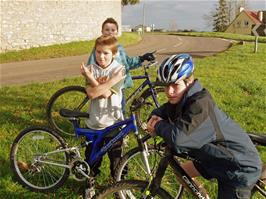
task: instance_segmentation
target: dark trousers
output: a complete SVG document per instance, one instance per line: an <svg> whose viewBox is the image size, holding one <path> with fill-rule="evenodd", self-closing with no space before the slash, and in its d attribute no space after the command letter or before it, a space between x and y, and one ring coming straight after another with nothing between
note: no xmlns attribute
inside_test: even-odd
<svg viewBox="0 0 266 199"><path fill-rule="evenodd" d="M223 183L219 182L218 183L218 199L249 199L251 196L251 191L253 186L249 187L233 187Z"/></svg>
<svg viewBox="0 0 266 199"><path fill-rule="evenodd" d="M121 157L122 157L122 145L123 141L121 139L119 142L118 140L108 152L108 156L110 161L110 167L111 175L114 179L115 170L118 165L119 162ZM99 158L92 166L91 164L91 169L93 172L93 176L95 176L100 173L99 167L101 166L102 158ZM87 158L84 160L88 162L92 149L90 144L86 149L85 152L85 157ZM100 143L100 147L109 142L113 137L107 137L103 139L104 140Z"/></svg>

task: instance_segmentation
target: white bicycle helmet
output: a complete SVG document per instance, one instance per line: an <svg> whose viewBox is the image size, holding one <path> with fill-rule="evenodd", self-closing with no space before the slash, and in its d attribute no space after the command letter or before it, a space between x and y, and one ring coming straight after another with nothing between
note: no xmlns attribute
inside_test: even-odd
<svg viewBox="0 0 266 199"><path fill-rule="evenodd" d="M194 66L191 55L186 54L176 54L178 55L173 55L163 61L158 70L158 75L157 73L158 80L160 83L167 84L175 83L188 77L191 76L194 70Z"/></svg>

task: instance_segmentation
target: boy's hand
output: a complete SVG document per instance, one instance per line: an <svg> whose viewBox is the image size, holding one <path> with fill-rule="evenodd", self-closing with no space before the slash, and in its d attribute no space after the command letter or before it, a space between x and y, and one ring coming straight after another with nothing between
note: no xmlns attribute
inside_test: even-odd
<svg viewBox="0 0 266 199"><path fill-rule="evenodd" d="M119 81L125 78L125 68L123 67L119 67L121 68L117 68L114 72L113 71L112 78L117 78L118 82Z"/></svg>
<svg viewBox="0 0 266 199"><path fill-rule="evenodd" d="M155 130L155 126L157 123L158 122L161 120L162 120L162 118L158 116L154 115L150 118L150 119L147 124L147 129L151 136L155 136L156 134Z"/></svg>
<svg viewBox="0 0 266 199"><path fill-rule="evenodd" d="M145 53L144 55L140 56L139 57L141 62L144 62L145 60L150 61L154 61L155 59L154 55L152 54L154 53Z"/></svg>
<svg viewBox="0 0 266 199"><path fill-rule="evenodd" d="M83 61L80 67L81 73L81 74L89 79L93 79L92 78L94 79L93 74L89 69L89 68L84 65L84 63Z"/></svg>

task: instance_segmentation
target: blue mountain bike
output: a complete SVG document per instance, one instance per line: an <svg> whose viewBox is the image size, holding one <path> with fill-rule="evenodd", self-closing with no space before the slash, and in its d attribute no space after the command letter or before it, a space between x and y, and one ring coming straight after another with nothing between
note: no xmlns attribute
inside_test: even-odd
<svg viewBox="0 0 266 199"><path fill-rule="evenodd" d="M135 115L133 114L128 118L102 130L93 130L85 128L81 128L79 125L80 118L90 116L86 113L62 109L60 112L61 116L68 118L74 126L76 136L81 139L81 144L77 146L69 146L63 138L52 129L45 127L31 127L24 130L16 137L11 147L10 158L11 168L13 171L18 182L25 187L35 192L49 192L54 191L62 186L71 173L75 179L81 181L87 179L89 183L89 188L93 191L94 179L91 174L91 166L107 152L111 149L114 144L122 139L131 132L133 132L136 138L139 147L142 148L142 160L146 170L150 171L147 154L147 148L145 141L149 136L141 139L141 136L138 132ZM91 145L92 149L87 162L81 157L80 152L81 148ZM104 138L115 131L115 135L112 135L112 139L102 147L98 145Z"/></svg>

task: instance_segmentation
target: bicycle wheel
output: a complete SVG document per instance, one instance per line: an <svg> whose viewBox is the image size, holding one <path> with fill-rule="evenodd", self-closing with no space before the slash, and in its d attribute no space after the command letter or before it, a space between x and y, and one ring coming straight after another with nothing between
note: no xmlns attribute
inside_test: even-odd
<svg viewBox="0 0 266 199"><path fill-rule="evenodd" d="M148 182L135 180L124 180L126 181L121 181L104 190L100 193L96 195L95 199L108 199L115 198L128 199L126 198L138 199L145 198L145 190L148 185ZM172 199L172 198L164 189L160 188L159 188L154 198L168 199Z"/></svg>
<svg viewBox="0 0 266 199"><path fill-rule="evenodd" d="M140 128L140 129L145 130L147 129L147 121L150 114L155 108L157 108L155 103L153 99L151 91L148 89L144 91L138 99L134 100L135 101L131 104L139 104L139 108L135 111L136 119L137 123ZM154 89L156 93L156 97L160 105L167 102L167 99L164 93L164 88L162 87L155 87Z"/></svg>
<svg viewBox="0 0 266 199"><path fill-rule="evenodd" d="M15 176L19 183L32 191L39 192L48 192L53 191L57 189L62 186L67 179L69 175L69 169L65 167L58 165L68 165L68 156L66 152L55 152L66 147L65 141L61 137L55 133L50 129L43 127L32 127L24 130L17 136L12 145L10 154L10 158L11 168L15 175Z"/></svg>
<svg viewBox="0 0 266 199"><path fill-rule="evenodd" d="M75 135L74 129L72 123L66 118L62 117L59 113L60 109L65 108L65 109L76 110L85 112L88 110L89 104L89 99L87 96L85 88L80 86L67 86L57 91L50 99L47 105L46 110L48 121L52 128L56 130L58 133L73 136Z"/></svg>
<svg viewBox="0 0 266 199"><path fill-rule="evenodd" d="M116 170L115 177L116 181L133 179L140 180L149 180L149 177L147 172L142 161L141 154L141 149L138 147L131 150L126 154L123 156ZM173 169L169 166L168 166L162 180L161 187L167 191L172 197L176 199L180 199L182 195L183 191L183 187L178 181L174 175ZM162 153L163 155L163 150L159 150L154 148L153 146L149 146L148 149L148 159L152 175L155 176L155 173L157 170Z"/></svg>

